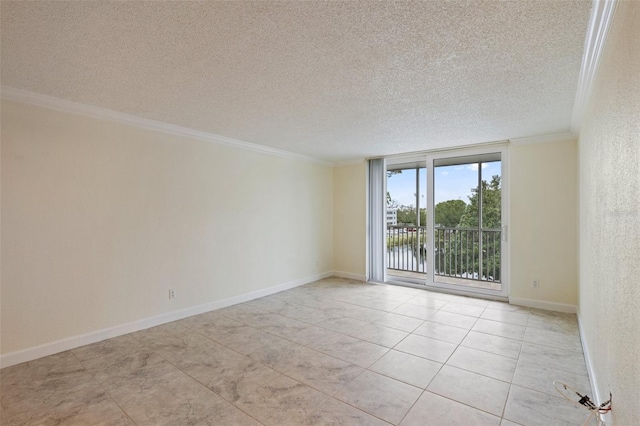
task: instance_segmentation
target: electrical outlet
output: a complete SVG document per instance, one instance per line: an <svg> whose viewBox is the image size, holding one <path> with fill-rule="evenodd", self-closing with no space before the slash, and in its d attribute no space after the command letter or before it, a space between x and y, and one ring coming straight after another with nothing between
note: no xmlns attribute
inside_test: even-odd
<svg viewBox="0 0 640 426"><path fill-rule="evenodd" d="M169 289L169 299L174 299L176 295L175 293L175 289Z"/></svg>
<svg viewBox="0 0 640 426"><path fill-rule="evenodd" d="M536 289L538 289L540 285L539 281L538 279L534 279L532 282L532 287Z"/></svg>

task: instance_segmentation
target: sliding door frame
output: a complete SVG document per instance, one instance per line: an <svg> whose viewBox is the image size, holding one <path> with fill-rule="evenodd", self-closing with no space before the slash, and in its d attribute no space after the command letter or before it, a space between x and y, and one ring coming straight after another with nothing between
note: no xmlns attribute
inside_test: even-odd
<svg viewBox="0 0 640 426"><path fill-rule="evenodd" d="M488 296L501 299L507 298L509 294L510 269L509 200L509 187L508 146L504 144L484 147L435 152L426 154L427 176L427 235L428 249L426 286L432 288L449 292ZM486 155L486 154L500 153L501 169L501 258L500 264L501 290L499 291L438 282L434 269L435 237L434 233L435 223L435 202L434 198L435 180L435 169L434 165L437 160L449 158Z"/></svg>

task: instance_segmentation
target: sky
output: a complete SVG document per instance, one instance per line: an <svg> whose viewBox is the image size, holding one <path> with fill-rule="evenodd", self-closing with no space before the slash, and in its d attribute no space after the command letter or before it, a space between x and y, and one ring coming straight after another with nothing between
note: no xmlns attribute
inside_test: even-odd
<svg viewBox="0 0 640 426"><path fill-rule="evenodd" d="M434 198L435 204L449 200L460 199L468 203L468 198L471 194L471 189L477 187L477 176L478 163L471 164L435 167L435 185ZM398 205L415 205L415 169L404 171L400 174L393 175L387 179L387 189L391 196L392 200L396 201ZM489 181L493 175L501 175L500 168L500 162L483 163L482 171L483 179ZM426 183L426 169L420 169L420 207L426 207L425 189Z"/></svg>

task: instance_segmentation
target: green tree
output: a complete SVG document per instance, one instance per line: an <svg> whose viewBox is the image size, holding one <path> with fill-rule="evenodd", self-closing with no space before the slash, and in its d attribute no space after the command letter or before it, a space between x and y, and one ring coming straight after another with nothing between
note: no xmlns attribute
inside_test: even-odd
<svg viewBox="0 0 640 426"><path fill-rule="evenodd" d="M403 205L397 208L397 220L399 225L415 225L416 221L416 211L415 206L411 205L409 206Z"/></svg>
<svg viewBox="0 0 640 426"><path fill-rule="evenodd" d="M438 203L435 207L435 220L436 226L447 227L451 228L459 225L462 217L465 212L467 205L463 200L450 200Z"/></svg>
<svg viewBox="0 0 640 426"><path fill-rule="evenodd" d="M483 279L500 281L500 260L501 240L499 232L485 230L497 229L501 228L501 181L500 176L494 175L489 182L483 180L480 187L473 188L467 205L460 219L460 229L448 231L441 231L435 235L437 249L435 264L436 270L447 274L470 277L479 277ZM479 230L473 230L479 226L478 209L480 192L482 196L482 220L483 224L482 241L479 241L480 235ZM480 257L482 257L482 265L480 265ZM471 228L472 230L467 230L463 228Z"/></svg>
<svg viewBox="0 0 640 426"><path fill-rule="evenodd" d="M488 183L485 179L481 182L482 198L482 217L484 229L501 228L501 177L495 174ZM471 189L472 194L468 197L470 202L466 207L465 211L460 220L460 226L464 228L471 228L478 227L479 221L478 209L479 199L479 192L478 187Z"/></svg>

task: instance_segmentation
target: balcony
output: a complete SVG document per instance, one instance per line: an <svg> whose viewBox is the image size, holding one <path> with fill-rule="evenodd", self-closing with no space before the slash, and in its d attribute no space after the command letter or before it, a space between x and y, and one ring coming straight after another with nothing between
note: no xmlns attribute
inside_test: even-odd
<svg viewBox="0 0 640 426"><path fill-rule="evenodd" d="M500 271L501 237L501 229L456 228L436 227L434 231L435 247L434 257L435 281L442 283L500 291L502 287ZM387 274L392 277L426 280L427 268L427 230L425 226L410 226L388 226L386 231L387 245Z"/></svg>

